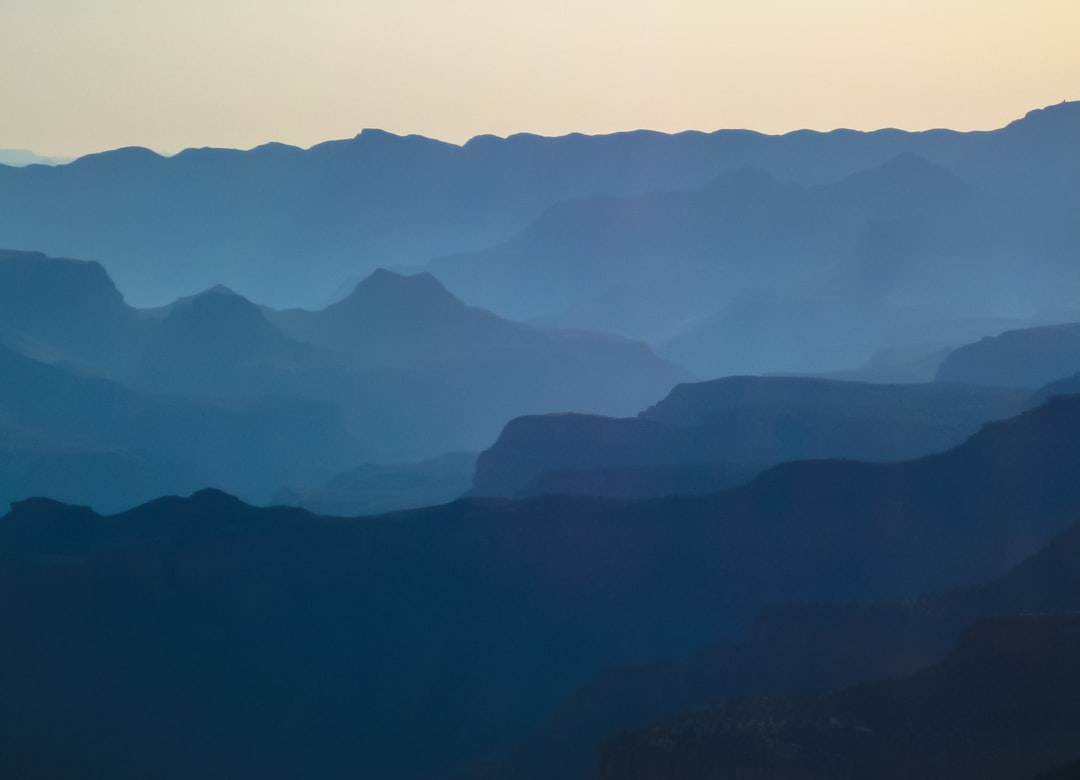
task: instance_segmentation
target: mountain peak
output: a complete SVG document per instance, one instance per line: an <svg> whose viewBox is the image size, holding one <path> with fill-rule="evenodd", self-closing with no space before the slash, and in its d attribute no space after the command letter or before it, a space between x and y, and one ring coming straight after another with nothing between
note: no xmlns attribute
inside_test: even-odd
<svg viewBox="0 0 1080 780"><path fill-rule="evenodd" d="M1029 123L1059 121L1080 121L1080 101L1072 101L1064 100L1060 103L1051 105L1038 109L1034 109L1026 113L1024 117L1009 124L1014 125L1024 123Z"/></svg>
<svg viewBox="0 0 1080 780"><path fill-rule="evenodd" d="M248 299L222 284L217 284L196 294L179 298L166 308L170 314L178 312L192 310L202 312L218 311L225 312L259 311L259 307Z"/></svg>
<svg viewBox="0 0 1080 780"><path fill-rule="evenodd" d="M50 257L38 252L11 250L0 250L0 299L7 301L16 309L39 306L46 300L52 305L71 306L86 306L92 301L94 305L116 310L126 306L120 293L102 265L94 261Z"/></svg>
<svg viewBox="0 0 1080 780"><path fill-rule="evenodd" d="M159 335L167 333L192 347L197 344L209 341L219 344L224 340L247 345L275 343L282 337L267 319L262 309L251 301L221 284L195 295L179 299L164 309L165 316L162 322L164 329Z"/></svg>
<svg viewBox="0 0 1080 780"><path fill-rule="evenodd" d="M83 543L99 530L101 517L89 507L68 505L48 498L35 497L12 502L10 512L0 519L0 544L25 551L55 551Z"/></svg>
<svg viewBox="0 0 1080 780"><path fill-rule="evenodd" d="M82 156L70 164L73 170L91 169L128 170L168 159L168 158L148 148L133 146Z"/></svg>
<svg viewBox="0 0 1080 780"><path fill-rule="evenodd" d="M375 128L365 128L351 140L343 142L353 149L363 148L390 151L391 150L406 150L410 151L427 150L460 150L458 146L440 140L417 134L400 135L389 131Z"/></svg>
<svg viewBox="0 0 1080 780"><path fill-rule="evenodd" d="M241 298L243 297L227 286L219 283L207 289L198 295L202 296L215 295L228 296L237 298Z"/></svg>
<svg viewBox="0 0 1080 780"><path fill-rule="evenodd" d="M1025 116L1010 123L1000 130L994 132L993 135L1018 136L1030 142L1040 139L1052 140L1056 143L1072 141L1080 128L1080 101L1063 101L1061 103L1030 111Z"/></svg>
<svg viewBox="0 0 1080 780"><path fill-rule="evenodd" d="M430 273L424 272L413 275L403 275L384 268L378 268L358 284L348 297L328 308L335 310L351 309L357 306L402 306L414 308L436 306L464 306L462 302L454 296Z"/></svg>
<svg viewBox="0 0 1080 780"><path fill-rule="evenodd" d="M204 488L192 494L185 501L201 511L222 511L226 510L233 511L249 508L247 504L231 494L216 488Z"/></svg>
<svg viewBox="0 0 1080 780"><path fill-rule="evenodd" d="M932 162L924 157L911 151L905 151L892 157L880 165L854 174L845 180L850 183L861 183L866 184L884 182L893 187L899 184L906 186L923 186L934 187L941 186L956 187L962 182L949 170Z"/></svg>

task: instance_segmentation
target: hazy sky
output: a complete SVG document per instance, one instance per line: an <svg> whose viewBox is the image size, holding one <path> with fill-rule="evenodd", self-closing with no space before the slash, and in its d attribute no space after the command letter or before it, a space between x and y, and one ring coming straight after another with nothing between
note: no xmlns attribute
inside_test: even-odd
<svg viewBox="0 0 1080 780"><path fill-rule="evenodd" d="M1080 97L1080 0L458 0L4 0L0 16L0 148L29 148L43 154L70 155L138 144L169 153L190 146L248 147L274 140L306 146L373 127L460 142L477 133L600 133L645 127L666 131L746 127L772 133L801 128L953 127L958 129L995 128L1036 107Z"/></svg>

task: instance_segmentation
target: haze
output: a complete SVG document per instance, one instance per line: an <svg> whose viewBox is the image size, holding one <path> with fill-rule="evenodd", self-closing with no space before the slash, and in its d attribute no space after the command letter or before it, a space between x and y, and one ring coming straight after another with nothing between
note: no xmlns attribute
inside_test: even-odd
<svg viewBox="0 0 1080 780"><path fill-rule="evenodd" d="M644 127L666 131L747 127L770 133L802 128L993 128L1032 108L1077 97L1080 63L1072 33L1080 27L1080 5L1071 0L916 0L902 4L845 0L725 0L549 0L543 4L496 0L403 0L387 3L317 0L303 4L278 0L189 0L181 4L156 0L7 0L0 38L0 103L4 108L0 147L32 149L41 154L68 156L137 144L168 153L190 146L249 147L272 140L307 146L374 127L461 142L476 134L610 132Z"/></svg>

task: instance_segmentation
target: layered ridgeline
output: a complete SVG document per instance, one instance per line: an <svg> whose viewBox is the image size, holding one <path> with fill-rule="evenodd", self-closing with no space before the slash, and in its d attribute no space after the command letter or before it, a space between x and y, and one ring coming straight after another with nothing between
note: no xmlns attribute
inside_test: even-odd
<svg viewBox="0 0 1080 780"><path fill-rule="evenodd" d="M485 247L511 237L557 201L597 195L634 195L700 186L721 173L752 165L796 183L830 182L908 151L942 164L962 158L979 134L878 132L794 133L777 138L744 131L667 135L643 131L605 136L476 138L461 147L416 136L401 137L370 129L352 139L326 143L304 150L273 143L252 150L190 149L167 159L146 149L130 148L91 155L57 168L0 168L0 246L35 247L52 254L94 258L104 263L127 297L140 305L162 303L222 282L249 297L279 307L322 304L350 276L364 276L379 265L422 263L437 255Z"/></svg>
<svg viewBox="0 0 1080 780"><path fill-rule="evenodd" d="M1080 323L1072 323L1005 331L996 337L987 336L976 342L964 345L952 351L946 356L937 373L937 380L947 382L965 382L991 386L1033 388L1080 374Z"/></svg>
<svg viewBox="0 0 1080 780"><path fill-rule="evenodd" d="M462 147L376 132L303 150L272 144L245 152L201 148L166 158L135 148L102 153L59 167L0 168L0 243L102 261L131 301L159 304L219 283L272 306L321 305L378 266L427 265L459 298L510 317L613 332L646 340L702 377L779 370L809 372L852 368L883 349L921 350L924 358L991 332L1073 316L1080 238L1073 215L1080 209L1080 160L1074 140L1080 130L1080 104L1068 103L1036 111L1000 130L978 133L800 132L775 137L740 131L667 135L641 132L604 136L477 138Z"/></svg>
<svg viewBox="0 0 1080 780"><path fill-rule="evenodd" d="M721 174L696 189L623 197L600 197L560 203L513 239L486 250L438 258L430 267L455 293L498 312L636 335L703 376L783 370L804 372L853 367L882 349L921 346L927 355L1007 325L1009 318L1051 321L1074 309L1080 239L1073 216L1080 204L1080 157L1074 140L1080 129L1080 104L1067 104L1035 112L1001 130L966 138L957 157L936 160L912 151L837 179L806 186L779 172L750 168Z"/></svg>
<svg viewBox="0 0 1080 780"><path fill-rule="evenodd" d="M904 460L930 454L959 444L987 421L1009 417L1041 401L1029 391L950 384L883 385L807 378L763 377L733 377L677 386L666 398L630 419L571 414L522 417L509 422L496 442L479 456L473 484L473 495L512 497L547 494L579 494L625 496L689 495L716 492L744 482L770 465L796 460L838 458L883 462Z"/></svg>
<svg viewBox="0 0 1080 780"><path fill-rule="evenodd" d="M630 413L662 395L687 375L637 343L616 337L524 326L462 304L426 274L406 277L384 271L373 273L342 301L322 311L264 309L221 286L155 310L129 307L100 265L28 253L0 252L0 344L6 369L0 422L4 425L2 498L49 495L113 510L163 493L188 492L195 486L215 485L262 503L284 484L308 485L365 463L419 460L449 452L476 451L490 443L507 420L522 413L567 410ZM468 488L467 473L455 492L441 494L445 501Z"/></svg>
<svg viewBox="0 0 1080 780"><path fill-rule="evenodd" d="M1080 400L1062 397L1010 421L989 424L957 449L906 463L802 462L774 468L738 490L710 497L638 501L556 498L518 502L469 500L434 508L354 520L323 518L295 509L255 509L217 492L161 500L109 517L39 499L20 503L0 523L0 618L8 638L0 648L0 728L6 739L0 759L3 774L18 777L438 777L512 745L538 726L566 696L605 669L687 656L726 635L739 635L760 607L800 599L819 601L905 597L997 576L1046 544L1080 515Z"/></svg>

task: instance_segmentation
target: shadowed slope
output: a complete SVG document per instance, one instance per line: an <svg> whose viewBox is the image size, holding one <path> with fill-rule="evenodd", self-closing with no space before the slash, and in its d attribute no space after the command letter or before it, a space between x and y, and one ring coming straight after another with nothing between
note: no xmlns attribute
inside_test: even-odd
<svg viewBox="0 0 1080 780"><path fill-rule="evenodd" d="M644 344L606 335L542 329L504 320L453 298L430 274L406 277L383 270L372 275L346 299L320 312L263 309L221 285L155 310L127 308L99 265L51 259L34 253L0 254L0 280L12 282L0 292L0 343L45 361L76 364L79 370L157 394L213 399L219 404L302 409L317 406L340 410L341 432L328 438L326 456L313 462L319 473L337 473L362 462L419 460L454 451L477 451L492 442L507 419L524 414L575 409L595 413L628 414L687 379L686 372L654 355ZM364 447L352 462L341 462L333 446L352 436ZM300 413L293 421L280 418L282 439L302 429L310 418Z"/></svg>
<svg viewBox="0 0 1080 780"><path fill-rule="evenodd" d="M510 496L543 493L589 493L605 495L665 495L716 492L742 482L766 467L784 461L817 458L844 458L877 461L903 460L940 451L960 443L986 421L1008 417L1033 404L1027 393L956 385L929 384L889 386L827 380L792 378L731 377L708 382L677 385L669 395L634 418L616 419L575 415L550 415L512 419L493 446L479 456L473 491L478 495Z"/></svg>
<svg viewBox="0 0 1080 780"><path fill-rule="evenodd" d="M1073 616L998 619L981 622L965 632L956 649L941 663L914 676L853 688L820 699L747 701L684 716L617 739L604 750L596 777L626 780L661 778L676 780L739 778L932 778L1006 780L1030 776L1075 754L1080 715L1074 704L1080 695L1080 678L1074 660L1080 649L1080 618Z"/></svg>
<svg viewBox="0 0 1080 780"><path fill-rule="evenodd" d="M166 763L179 776L429 777L518 741L564 698L603 669L682 656L726 633L741 631L760 606L801 598L823 600L900 596L986 578L1040 547L1079 513L1080 400L1060 399L1009 422L991 424L954 451L904 464L796 463L769 471L743 488L720 496L630 502L556 498L523 502L473 501L373 518L337 521L287 509L256 510L215 492L158 501L109 519L42 501L20 504L0 524L0 618L12 640L0 648L0 721L16 747L0 756L9 775L144 777ZM245 733L224 742L217 737L242 722Z"/></svg>
<svg viewBox="0 0 1080 780"><path fill-rule="evenodd" d="M1080 325L1075 323L1007 331L995 337L986 337L977 342L963 346L951 352L938 370L937 379L943 382L964 382L989 386L1034 388L1072 376L1080 370Z"/></svg>
<svg viewBox="0 0 1080 780"><path fill-rule="evenodd" d="M741 697L806 695L917 672L943 658L969 622L989 616L1080 612L1080 525L1072 525L1043 549L995 580L971 587L895 602L840 604L797 604L768 608L759 614L744 641L716 645L687 661L608 670L563 702L541 729L516 750L477 768L474 776L493 780L540 780L547 777L584 778L592 774L599 747L622 732Z"/></svg>

